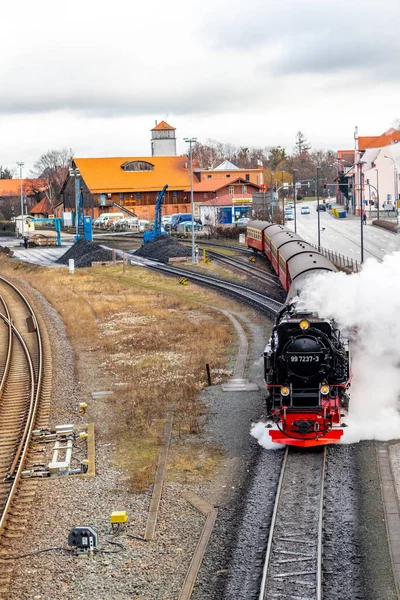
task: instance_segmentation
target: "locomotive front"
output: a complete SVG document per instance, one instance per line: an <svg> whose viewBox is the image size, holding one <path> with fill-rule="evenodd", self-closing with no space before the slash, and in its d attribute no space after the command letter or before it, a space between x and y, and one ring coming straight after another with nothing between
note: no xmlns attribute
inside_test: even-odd
<svg viewBox="0 0 400 600"><path fill-rule="evenodd" d="M299 313L292 307L284 310L278 319L271 338L265 350L264 357L266 386L268 391L267 405L269 416L270 437L276 442L306 447L322 443L331 443L339 441L344 431L340 428L341 412L346 408L347 398L346 391L350 384L349 370L348 344L346 339L342 339L334 321L319 318L315 315L308 313Z"/></svg>

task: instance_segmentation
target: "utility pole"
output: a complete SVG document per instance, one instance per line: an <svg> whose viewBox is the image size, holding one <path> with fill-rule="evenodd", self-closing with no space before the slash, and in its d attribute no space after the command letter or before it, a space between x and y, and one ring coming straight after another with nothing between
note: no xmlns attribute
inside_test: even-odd
<svg viewBox="0 0 400 600"><path fill-rule="evenodd" d="M282 173L282 224L285 225L285 214L284 197L284 191L283 187L284 179L284 175L285 171L280 172Z"/></svg>
<svg viewBox="0 0 400 600"><path fill-rule="evenodd" d="M21 233L22 239L24 236L24 212L23 199L22 178L22 168L25 164L22 162L18 162L17 165L19 167L20 171L20 192L21 212Z"/></svg>
<svg viewBox="0 0 400 600"><path fill-rule="evenodd" d="M293 176L294 196L294 229L295 233L297 232L297 228L296 211L296 200L297 196L296 181L296 175L297 169L293 169Z"/></svg>
<svg viewBox="0 0 400 600"><path fill-rule="evenodd" d="M189 143L189 148L190 170L190 187L191 201L192 223L192 264L195 264L196 261L195 254L194 227L194 206L193 183L193 171L192 148L192 144L197 143L197 138L184 138L185 142Z"/></svg>
<svg viewBox="0 0 400 600"><path fill-rule="evenodd" d="M317 237L318 241L318 251L320 251L320 220L319 199L319 171L321 168L321 166L317 166L316 169L317 169L316 182L317 205L317 215L318 235Z"/></svg>

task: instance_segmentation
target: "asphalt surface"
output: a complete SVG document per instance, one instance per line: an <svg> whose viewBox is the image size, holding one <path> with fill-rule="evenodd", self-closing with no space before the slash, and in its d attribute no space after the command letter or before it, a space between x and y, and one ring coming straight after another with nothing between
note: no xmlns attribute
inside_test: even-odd
<svg viewBox="0 0 400 600"><path fill-rule="evenodd" d="M320 242L323 247L354 259L360 262L361 254L361 221L359 217L349 214L347 218L337 219L329 212L320 211ZM372 225L372 221L367 210L367 223L363 228L364 261L371 256L381 261L385 255L394 251L400 250L400 235ZM318 221L315 201L311 202L305 202L297 204L296 217L297 233L307 241L314 244L318 244ZM310 206L310 214L301 214L301 204ZM287 221L285 225L294 230L294 221Z"/></svg>

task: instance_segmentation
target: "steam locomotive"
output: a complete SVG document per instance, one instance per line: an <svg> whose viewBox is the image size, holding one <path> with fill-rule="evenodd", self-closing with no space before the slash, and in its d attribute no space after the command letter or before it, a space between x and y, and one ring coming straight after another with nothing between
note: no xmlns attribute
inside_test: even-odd
<svg viewBox="0 0 400 600"><path fill-rule="evenodd" d="M246 228L246 244L256 252L262 252L270 261L288 295L285 304L277 317L273 331L264 353L264 370L267 393L268 426L272 442L303 447L307 447L338 442L343 434L341 418L348 405L348 391L351 381L348 340L342 335L333 319L323 319L313 312L298 308L301 292L310 277L320 272L337 271L336 267L325 257L291 230L283 226L262 221L251 221Z"/></svg>

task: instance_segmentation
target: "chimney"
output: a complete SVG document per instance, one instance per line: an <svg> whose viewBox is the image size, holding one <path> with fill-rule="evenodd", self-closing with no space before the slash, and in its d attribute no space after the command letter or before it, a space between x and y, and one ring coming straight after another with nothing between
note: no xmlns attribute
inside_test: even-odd
<svg viewBox="0 0 400 600"><path fill-rule="evenodd" d="M155 120L155 126L157 126L157 120Z"/></svg>

